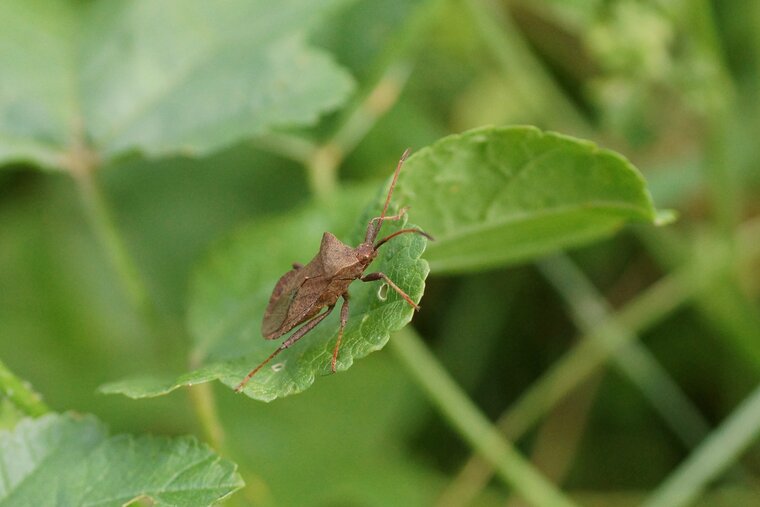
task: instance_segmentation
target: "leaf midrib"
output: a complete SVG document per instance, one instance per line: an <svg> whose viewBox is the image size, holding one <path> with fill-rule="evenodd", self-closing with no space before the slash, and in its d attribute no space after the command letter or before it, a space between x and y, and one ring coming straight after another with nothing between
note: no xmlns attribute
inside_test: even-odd
<svg viewBox="0 0 760 507"><path fill-rule="evenodd" d="M641 207L630 204L601 201L584 202L583 205L563 206L532 212L523 212L510 215L501 220L467 227L459 227L450 235L433 232L435 239L428 248L434 250L441 245L461 240L474 235L487 234L499 228L520 222L529 222L534 219L543 218L580 211L590 210L611 211L634 211L643 220L647 219L643 216ZM626 217L620 217L621 221Z"/></svg>

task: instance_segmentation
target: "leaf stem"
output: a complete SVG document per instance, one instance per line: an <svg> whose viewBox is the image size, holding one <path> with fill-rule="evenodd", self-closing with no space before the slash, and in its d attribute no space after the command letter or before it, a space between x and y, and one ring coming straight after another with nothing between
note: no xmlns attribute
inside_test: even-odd
<svg viewBox="0 0 760 507"><path fill-rule="evenodd" d="M480 411L443 368L411 327L406 326L391 341L392 349L414 380L449 422L472 447L495 467L497 474L521 496L534 505L544 507L562 506L567 507L576 505L554 485L548 481L504 438Z"/></svg>
<svg viewBox="0 0 760 507"><path fill-rule="evenodd" d="M339 167L346 155L356 147L378 121L397 101L411 73L412 65L408 53L416 40L415 36L430 25L436 10L446 3L441 0L430 0L407 19L395 41L385 45L385 51L376 59L380 62L365 88L359 92L353 102L338 116L337 125L326 141L318 145L302 138L285 134L267 134L255 140L254 144L260 148L280 154L303 164L307 169L309 184L313 195L320 200L329 199L337 187Z"/></svg>
<svg viewBox="0 0 760 507"><path fill-rule="evenodd" d="M42 415L50 411L49 407L43 402L40 395L34 391L29 383L20 379L8 369L4 363L0 360L0 393L3 397L7 397L14 405L26 414L30 416L35 417Z"/></svg>
<svg viewBox="0 0 760 507"><path fill-rule="evenodd" d="M338 181L338 168L343 159L344 154L338 146L328 143L317 148L309 159L305 164L307 172L310 189L317 200L328 200L334 193L337 187Z"/></svg>
<svg viewBox="0 0 760 507"><path fill-rule="evenodd" d="M372 128L381 116L385 114L396 102L411 72L411 66L405 62L397 62L389 67L375 86L367 94L343 119L341 124L328 141L313 151L306 163L311 188L317 199L326 199L333 193L337 185L337 175L338 169L347 153L350 153Z"/></svg>
<svg viewBox="0 0 760 507"><path fill-rule="evenodd" d="M397 101L411 74L413 65L408 60L400 60L390 64L376 84L345 118L333 135L331 143L337 146L342 153L350 153L357 146L382 116L386 114Z"/></svg>
<svg viewBox="0 0 760 507"><path fill-rule="evenodd" d="M274 153L305 165L313 155L317 148L314 143L303 138L292 135L280 133L267 133L252 140L252 144L257 148L266 151Z"/></svg>
<svg viewBox="0 0 760 507"><path fill-rule="evenodd" d="M670 476L657 488L643 505L645 507L677 507L689 504L696 500L709 481L713 480L732 463L757 437L760 432L760 387L757 387L753 392Z"/></svg>

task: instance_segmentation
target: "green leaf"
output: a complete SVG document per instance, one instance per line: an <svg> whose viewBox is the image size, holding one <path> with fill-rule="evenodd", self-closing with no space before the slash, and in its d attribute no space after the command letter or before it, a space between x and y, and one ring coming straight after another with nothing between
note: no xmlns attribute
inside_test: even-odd
<svg viewBox="0 0 760 507"><path fill-rule="evenodd" d="M612 233L628 221L653 222L657 219L650 194L640 173L624 157L585 141L528 127L488 127L447 137L411 156L400 178L394 199L402 205L409 205L415 221L437 239L429 245L426 256L434 273L467 272L531 259L558 249L582 244Z"/></svg>
<svg viewBox="0 0 760 507"><path fill-rule="evenodd" d="M0 396L0 430L13 428L25 415L21 410L6 397Z"/></svg>
<svg viewBox="0 0 760 507"><path fill-rule="evenodd" d="M653 222L658 218L640 174L620 156L598 148L591 143L527 127L479 129L444 139L410 157L394 197L395 204L412 205L413 219L437 237L426 256L439 272L472 270L522 260L607 235L629 220ZM311 207L291 216L251 225L223 244L199 272L194 284L189 324L196 341L193 361L202 367L178 377L146 377L109 384L101 390L136 397L163 395L181 386L218 379L232 387L276 348L275 343L260 339L261 318L273 286L291 261L306 263L317 251L322 230L336 231L353 214L345 201ZM266 401L305 390L317 376L329 373L330 354L337 334L337 311L296 345L280 354L274 364L258 373L245 390L249 396ZM347 369L355 359L383 347L391 331L399 329L411 319L412 310L391 291L386 301L380 300L376 285L356 283L351 291L351 314L341 350L339 369ZM426 245L422 237L405 234L389 244L370 271L385 271L416 301L421 297L428 263L418 259ZM364 227L371 214L366 214L348 243L354 245L362 240ZM405 224L388 224L386 233Z"/></svg>
<svg viewBox="0 0 760 507"><path fill-rule="evenodd" d="M216 4L197 0L170 0L162 2L9 0L0 3L0 18L5 22L0 41L0 66L3 76L0 91L0 161L25 160L55 168L72 163L72 157L82 157L84 147L94 150L101 161L127 151L136 149L155 156L172 152L203 154L276 127L313 123L319 114L340 105L352 88L352 79L325 54L304 44L304 29L339 1L288 0L281 2L234 0Z"/></svg>
<svg viewBox="0 0 760 507"><path fill-rule="evenodd" d="M105 427L94 417L69 414L50 414L37 419L26 419L20 422L12 432L0 432L0 506L33 507L45 505L122 506L138 498L150 498L156 506L209 506L244 486L234 464L219 457L206 446L189 437L170 438L149 436L135 437L127 435L108 436Z"/></svg>
<svg viewBox="0 0 760 507"><path fill-rule="evenodd" d="M237 385L250 370L265 359L277 348L279 341L267 341L260 336L261 320L272 290L279 277L291 268L291 262L306 263L317 253L322 231L331 231L353 246L362 242L368 219L379 214L380 205L374 205L356 222L356 195L363 197L365 192L346 191L329 203L311 206L292 215L255 223L239 231L218 247L198 271L192 286L189 325L195 340L194 360L203 366L178 378L143 377L109 384L101 388L102 392L123 394L135 398L165 394L181 386L218 379L230 387ZM295 345L279 354L275 360L251 379L245 390L248 396L265 401L300 392L311 386L316 377L329 374L332 352L337 336L340 301L332 314ZM400 329L412 319L413 309L392 290L387 290L381 282L364 283L357 281L350 288L350 312L341 347L337 367L339 371L348 369L354 361L384 347L391 332ZM428 271L427 263L420 258L427 240L416 234L404 234L383 246L378 257L366 272L383 271L415 301L420 301ZM400 222L386 222L380 235L386 235L408 224Z"/></svg>

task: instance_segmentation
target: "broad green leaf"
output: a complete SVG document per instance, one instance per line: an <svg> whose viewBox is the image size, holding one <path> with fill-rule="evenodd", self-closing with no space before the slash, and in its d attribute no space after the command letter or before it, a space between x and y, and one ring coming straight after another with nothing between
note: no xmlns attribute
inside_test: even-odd
<svg viewBox="0 0 760 507"><path fill-rule="evenodd" d="M586 141L529 127L488 127L447 137L413 154L399 180L395 201L409 206L415 221L437 239L428 246L426 257L434 273L472 271L527 260L561 248L582 244L612 233L628 221L654 222L657 218L650 195L641 174L623 157Z"/></svg>
<svg viewBox="0 0 760 507"><path fill-rule="evenodd" d="M304 44L304 29L341 0L314 2L307 0L287 0L279 2L232 0L220 3L197 0L169 0L162 2L39 0L11 0L0 2L0 18L5 28L0 36L0 161L24 160L55 168L82 154L83 146L93 150L100 159L110 159L125 151L137 150L153 155L175 152L203 154L275 127L313 123L320 113L333 109L347 97L352 81L327 55Z"/></svg>
<svg viewBox="0 0 760 507"><path fill-rule="evenodd" d="M260 336L261 320L272 289L280 276L290 269L292 262L307 263L317 252L323 231L331 231L353 246L362 242L368 219L379 214L380 205L372 206L356 225L357 206L348 204L357 199L347 193L324 205L314 205L292 215L255 223L241 230L218 247L198 271L191 292L189 326L195 339L194 361L203 366L177 378L144 378L127 380L106 385L101 390L108 393L120 393L136 398L164 394L181 386L218 379L230 387L237 385L247 373L276 349L281 340L267 341ZM391 332L400 329L412 319L413 309L393 291L380 282L364 283L357 281L350 288L350 314L341 346L337 369L346 370L354 361L384 347ZM313 383L316 377L329 374L331 358L338 328L340 300L333 313L295 345L278 355L272 363L253 377L244 392L251 397L266 401L303 391ZM423 237L413 234L404 234L387 243L367 272L383 271L415 301L420 301L428 271L427 263L419 257L427 245ZM400 222L386 222L382 236L411 225ZM352 233L347 235L340 232L352 229Z"/></svg>
<svg viewBox="0 0 760 507"><path fill-rule="evenodd" d="M0 506L33 507L48 505L109 506L120 507L140 498L151 499L155 506L210 506L243 486L234 464L222 459L206 446L190 437L171 438L148 436L135 437L127 435L108 436L105 428L95 417L69 414L50 414L37 419L26 419L20 422L12 432L0 432Z"/></svg>

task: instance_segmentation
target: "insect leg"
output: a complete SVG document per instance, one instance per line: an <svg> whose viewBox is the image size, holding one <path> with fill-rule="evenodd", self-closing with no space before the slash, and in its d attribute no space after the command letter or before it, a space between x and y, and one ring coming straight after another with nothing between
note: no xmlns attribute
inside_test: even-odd
<svg viewBox="0 0 760 507"><path fill-rule="evenodd" d="M388 220L394 221L399 220L405 216L410 206L406 206L401 208L397 214L392 216L380 216L372 218L369 222L366 236L364 241L374 240L378 233L383 221Z"/></svg>
<svg viewBox="0 0 760 507"><path fill-rule="evenodd" d="M374 247L375 250L391 239L401 234L408 233L416 233L421 235L425 237L430 240L434 240L434 238L429 234L419 229L415 228L408 228L406 229L402 229L380 240Z"/></svg>
<svg viewBox="0 0 760 507"><path fill-rule="evenodd" d="M336 365L340 346L345 326L347 322L349 313L349 298L348 291L342 295L343 301L340 313L340 326L336 343L332 356L331 367L332 372L336 373Z"/></svg>
<svg viewBox="0 0 760 507"><path fill-rule="evenodd" d="M248 373L244 379L234 388L235 392L241 392L250 379L264 366L272 359L281 352L291 346L317 325L333 311L335 305L330 305L327 310L306 323L296 331L272 353L269 357Z"/></svg>
<svg viewBox="0 0 760 507"><path fill-rule="evenodd" d="M399 287L385 274L381 272L376 272L365 275L359 279L364 282L374 281L382 279L412 306L416 311L420 311L420 307Z"/></svg>
<svg viewBox="0 0 760 507"><path fill-rule="evenodd" d="M374 224L381 220L385 221L386 220L390 220L392 221L401 219L405 216L410 206L406 206L401 208L397 214L392 216L386 216L384 217L380 216L372 218L369 223Z"/></svg>

